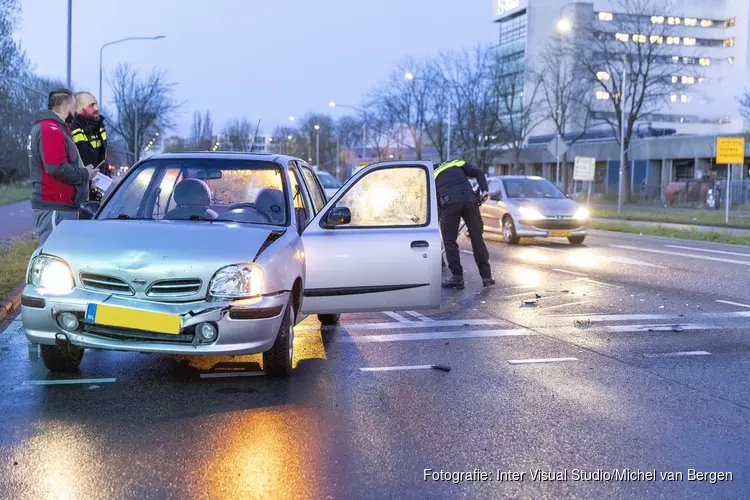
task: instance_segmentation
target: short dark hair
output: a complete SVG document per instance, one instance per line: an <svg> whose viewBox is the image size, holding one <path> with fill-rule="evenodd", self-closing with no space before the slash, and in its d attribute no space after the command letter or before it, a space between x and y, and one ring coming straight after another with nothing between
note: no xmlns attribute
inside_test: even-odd
<svg viewBox="0 0 750 500"><path fill-rule="evenodd" d="M69 90L64 88L59 88L51 91L48 96L48 110L53 110L57 109L64 104L68 100L73 97L73 93Z"/></svg>

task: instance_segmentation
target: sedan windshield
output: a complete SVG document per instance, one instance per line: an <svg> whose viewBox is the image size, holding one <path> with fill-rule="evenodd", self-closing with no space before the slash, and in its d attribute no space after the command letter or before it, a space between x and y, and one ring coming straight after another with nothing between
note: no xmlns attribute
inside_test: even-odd
<svg viewBox="0 0 750 500"><path fill-rule="evenodd" d="M225 159L192 158L155 159L142 164L126 178L106 202L97 219L114 219L224 221L279 225L288 225L286 192L283 169L273 162Z"/></svg>
<svg viewBox="0 0 750 500"><path fill-rule="evenodd" d="M319 173L318 176L322 184L325 189L336 189L342 187L343 184L337 179L333 176L329 174L325 173Z"/></svg>
<svg viewBox="0 0 750 500"><path fill-rule="evenodd" d="M507 194L509 198L564 198L565 196L558 188L549 182L543 179L523 178L517 179L504 179L503 182Z"/></svg>

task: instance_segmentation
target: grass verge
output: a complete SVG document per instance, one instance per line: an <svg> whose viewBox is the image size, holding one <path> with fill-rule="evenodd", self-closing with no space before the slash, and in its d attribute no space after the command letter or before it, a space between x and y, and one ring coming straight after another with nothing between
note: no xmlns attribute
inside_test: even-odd
<svg viewBox="0 0 750 500"><path fill-rule="evenodd" d="M0 251L0 301L4 298L23 281L27 266L31 255L38 246L37 239L19 239L14 242L7 248Z"/></svg>
<svg viewBox="0 0 750 500"><path fill-rule="evenodd" d="M26 200L30 198L30 194L31 190L29 186L21 183L10 184L0 185L0 205L4 205Z"/></svg>
<svg viewBox="0 0 750 500"><path fill-rule="evenodd" d="M745 228L750 228L750 217L744 217L730 216L729 221L729 226L724 225L725 215L724 211L711 211L690 213L668 212L661 212L642 210L627 210L623 211L622 215L618 216L616 210L602 209L593 209L594 216L599 218L670 223L676 223L700 225Z"/></svg>
<svg viewBox="0 0 750 500"><path fill-rule="evenodd" d="M693 229L677 229L660 226L651 227L635 226L620 222L592 222L588 226L588 228L612 231L674 238L690 240L750 246L750 235L744 235L740 236L710 231L700 231Z"/></svg>

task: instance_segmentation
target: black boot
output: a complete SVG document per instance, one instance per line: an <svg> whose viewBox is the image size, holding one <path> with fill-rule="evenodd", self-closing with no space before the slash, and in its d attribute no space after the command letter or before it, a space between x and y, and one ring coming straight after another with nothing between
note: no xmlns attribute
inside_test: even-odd
<svg viewBox="0 0 750 500"><path fill-rule="evenodd" d="M495 281L493 278L489 277L490 278L483 278L482 281L484 287L495 285Z"/></svg>
<svg viewBox="0 0 750 500"><path fill-rule="evenodd" d="M452 276L450 279L443 281L442 286L443 288L464 289L464 281L462 276Z"/></svg>

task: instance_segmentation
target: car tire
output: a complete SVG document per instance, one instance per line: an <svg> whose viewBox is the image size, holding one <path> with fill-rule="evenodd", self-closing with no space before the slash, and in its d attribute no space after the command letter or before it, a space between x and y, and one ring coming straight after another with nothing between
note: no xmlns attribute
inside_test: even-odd
<svg viewBox="0 0 750 500"><path fill-rule="evenodd" d="M586 236L584 235L582 236L572 236L568 237L568 240L570 244L577 245L581 245L584 241Z"/></svg>
<svg viewBox="0 0 750 500"><path fill-rule="evenodd" d="M50 345L43 344L40 346L41 358L46 368L53 373L73 373L77 372L82 361L85 349L70 345L63 349L56 344Z"/></svg>
<svg viewBox="0 0 750 500"><path fill-rule="evenodd" d="M263 352L263 367L266 375L274 377L287 377L292 374L294 329L293 308L291 302L287 306L273 346L267 351Z"/></svg>
<svg viewBox="0 0 750 500"><path fill-rule="evenodd" d="M322 325L329 326L338 324L341 316L340 312L335 314L319 314L318 319Z"/></svg>
<svg viewBox="0 0 750 500"><path fill-rule="evenodd" d="M506 216L503 220L502 234L504 242L507 244L511 244L515 245L519 242L519 238L516 234L514 222L510 216Z"/></svg>

